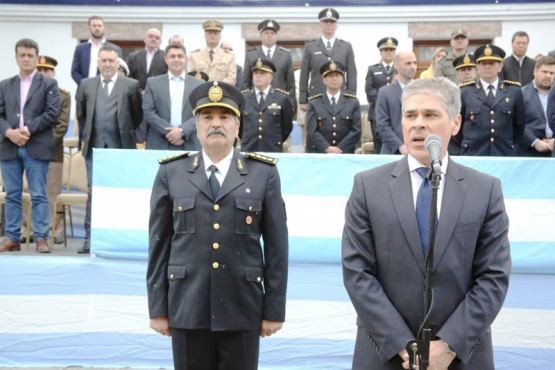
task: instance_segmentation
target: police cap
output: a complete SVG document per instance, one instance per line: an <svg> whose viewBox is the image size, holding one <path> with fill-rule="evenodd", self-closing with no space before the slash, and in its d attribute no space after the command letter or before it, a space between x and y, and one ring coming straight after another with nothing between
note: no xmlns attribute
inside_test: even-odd
<svg viewBox="0 0 555 370"><path fill-rule="evenodd" d="M474 55L475 54L469 53L468 54L462 55L454 59L452 63L456 70L467 67L476 67L476 59Z"/></svg>
<svg viewBox="0 0 555 370"><path fill-rule="evenodd" d="M280 26L278 22L274 20L265 20L258 24L258 30L261 32L267 29L271 29L275 31L276 33L279 32L280 28Z"/></svg>
<svg viewBox="0 0 555 370"><path fill-rule="evenodd" d="M204 72L200 71L193 71L188 73L188 75L189 75L196 78L202 80L207 81L209 80L209 76Z"/></svg>
<svg viewBox="0 0 555 370"><path fill-rule="evenodd" d="M203 23L203 29L206 31L222 31L224 27L222 23L216 20L210 19L212 20L208 20Z"/></svg>
<svg viewBox="0 0 555 370"><path fill-rule="evenodd" d="M377 46L380 50L385 49L396 49L398 45L398 41L396 38L390 37L385 37L378 41Z"/></svg>
<svg viewBox="0 0 555 370"><path fill-rule="evenodd" d="M478 63L482 61L486 61L488 60L492 61L503 62L503 58L504 58L506 54L499 46L491 45L487 44L479 47L475 50L476 62Z"/></svg>
<svg viewBox="0 0 555 370"><path fill-rule="evenodd" d="M266 59L262 58L259 58L253 62L251 68L252 66L252 71L259 70L267 72L273 74L276 70L276 68L274 64L270 61Z"/></svg>
<svg viewBox="0 0 555 370"><path fill-rule="evenodd" d="M331 20L337 22L339 18L339 14L335 9L331 8L326 8L319 12L318 17L320 21Z"/></svg>
<svg viewBox="0 0 555 370"><path fill-rule="evenodd" d="M468 38L468 35L467 31L461 28L458 28L460 29L454 30L451 34L451 39L453 39L459 36L463 36L466 38Z"/></svg>
<svg viewBox="0 0 555 370"><path fill-rule="evenodd" d="M230 109L239 118L245 106L245 99L243 95L236 87L226 83L218 81L211 81L202 84L194 89L189 97L189 101L194 108L193 115L194 115L201 109L211 107L222 107Z"/></svg>
<svg viewBox="0 0 555 370"><path fill-rule="evenodd" d="M344 77L345 73L345 67L342 63L331 60L320 67L320 72L323 78L324 77L328 74L332 72L336 72L341 73Z"/></svg>
<svg viewBox="0 0 555 370"><path fill-rule="evenodd" d="M58 63L57 60L51 57L47 56L39 56L39 61L37 65L37 68L46 68L54 70Z"/></svg>

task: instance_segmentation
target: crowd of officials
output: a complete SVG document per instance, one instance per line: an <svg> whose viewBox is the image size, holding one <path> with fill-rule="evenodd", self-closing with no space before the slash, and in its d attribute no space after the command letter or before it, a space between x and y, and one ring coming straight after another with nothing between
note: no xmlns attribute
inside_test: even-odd
<svg viewBox="0 0 555 370"><path fill-rule="evenodd" d="M361 140L363 111L356 95L357 71L352 44L335 36L340 16L336 9L324 8L318 15L322 36L305 44L300 74L296 80L290 52L276 44L281 25L273 19L259 23L261 46L247 52L243 68L237 65L231 44L220 41L224 25L215 19L202 23L207 47L188 53L182 36L172 35L165 50L160 49L162 36L158 28L145 31L145 48L122 60L121 48L105 39L103 19L95 15L89 19L90 39L76 47L72 67L72 76L78 86L75 101L81 151L87 167L88 193L84 243L78 253L89 253L93 148L156 149L180 151L174 156L163 159L152 190L147 281L151 328L172 338L175 369L257 369L259 338L272 335L281 329L285 318L288 246L286 216L275 159L252 152L282 152L296 116L306 134L306 153L354 153ZM430 189L426 174L432 161L422 142L430 134L437 134L446 144L441 148L443 183L439 198L452 206L443 210L437 239L441 260L435 270L447 283L436 291L442 306L432 313L434 325L430 369L494 369L489 326L504 303L510 269L508 226L499 180L455 163L448 155L552 157L555 125L555 57L551 56L526 57L529 38L525 32L514 33L511 56L494 44L481 45L471 54L467 30L457 29L451 34L451 49L437 48L429 68L417 79L417 56L411 51L397 51L399 41L390 35L379 40L380 62L368 67L365 84L369 110L367 114L377 154L404 154L401 160L357 175L347 207L342 246L345 284L359 317L353 369L408 369L409 355L403 346L416 332L421 319L420 300L428 236L421 224L421 194ZM5 192L6 237L0 244L0 252L21 250L23 174L25 170L32 203L32 227L37 253L49 253L52 249L48 241L51 216L64 210L52 210L52 198L61 191L62 139L68 127L71 98L55 81L56 58L40 54L36 41L21 38L14 47L20 74L0 82L0 162ZM54 234L53 243L61 243L63 233ZM415 260L405 259L408 246ZM413 290L397 289L401 282ZM390 225L400 225L393 234ZM474 257L466 261L468 249ZM464 335L458 328L467 325ZM416 218L409 216L416 208Z"/></svg>

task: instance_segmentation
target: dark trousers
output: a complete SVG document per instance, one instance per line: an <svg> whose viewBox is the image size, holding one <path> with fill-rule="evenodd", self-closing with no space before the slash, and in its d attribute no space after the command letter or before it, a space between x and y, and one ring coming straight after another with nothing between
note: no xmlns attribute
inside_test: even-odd
<svg viewBox="0 0 555 370"><path fill-rule="evenodd" d="M206 329L183 329L171 328L173 357L175 370L254 370L258 369L259 345L260 339L259 334L259 330L241 331L213 331Z"/></svg>

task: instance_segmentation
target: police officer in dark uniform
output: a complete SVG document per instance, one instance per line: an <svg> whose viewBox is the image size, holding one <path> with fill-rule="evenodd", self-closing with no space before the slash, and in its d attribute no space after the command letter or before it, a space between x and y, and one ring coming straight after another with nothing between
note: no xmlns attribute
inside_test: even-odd
<svg viewBox="0 0 555 370"><path fill-rule="evenodd" d="M299 105L302 110L307 111L308 107L308 97L325 92L326 88L322 82L322 78L319 72L322 65L327 62L332 60L341 63L345 66L344 87L348 93L356 94L357 88L357 72L353 48L349 42L336 38L335 34L339 17L339 13L333 8L324 8L318 15L320 22L321 37L306 43L304 50L302 59L301 72L299 80Z"/></svg>
<svg viewBox="0 0 555 370"><path fill-rule="evenodd" d="M271 61L274 65L276 70L273 74L272 85L274 87L288 92L289 97L293 111L295 112L297 107L297 102L295 96L295 81L293 64L290 50L277 45L278 34L280 30L280 26L278 22L271 19L267 19L258 24L258 28L262 45L254 49L247 51L245 59L242 86L243 89L252 89L253 85L253 77L251 67L256 60L265 58Z"/></svg>
<svg viewBox="0 0 555 370"><path fill-rule="evenodd" d="M309 98L309 106L307 114L307 136L306 153L354 153L356 144L360 140L361 132L361 121L360 104L355 95L342 92L341 88L344 79L345 67L341 62L331 61L321 66L320 71L326 90L325 94L318 94Z"/></svg>
<svg viewBox="0 0 555 370"><path fill-rule="evenodd" d="M149 229L149 256L147 272L147 283L150 325L158 333L172 337L174 368L178 370L253 370L258 368L259 338L271 335L279 331L284 323L288 266L288 234L285 211L275 159L253 154L243 155L233 147L245 101L240 91L230 84L215 81L202 84L193 90L189 98L196 117L197 133L202 150L192 156L187 152L160 161L161 165L153 185ZM264 237L264 246L259 242Z"/></svg>
<svg viewBox="0 0 555 370"><path fill-rule="evenodd" d="M473 53L468 53L458 57L453 60L453 65L456 71L456 75L459 82L459 86L468 82L476 81L477 76L476 63L476 59Z"/></svg>
<svg viewBox="0 0 555 370"><path fill-rule="evenodd" d="M508 81L500 81L498 75L503 65L503 60L505 53L502 49L494 45L484 45L476 49L475 53L479 78L474 82L465 83L461 88L462 114L462 127L460 131L461 155L486 156L516 156L516 147L524 131L525 123L525 107L522 93L518 82Z"/></svg>
<svg viewBox="0 0 555 370"><path fill-rule="evenodd" d="M293 115L291 105L287 91L272 87L271 82L276 69L273 63L266 59L260 57L249 68L252 72L253 90L243 90L246 103L241 119L241 124L239 134L241 141L241 151L283 152L283 143L289 136L293 127L292 123Z"/></svg>
<svg viewBox="0 0 555 370"><path fill-rule="evenodd" d="M209 77L205 72L196 70L198 71L192 71L186 74L188 74L188 75L204 81L207 82L209 79Z"/></svg>
<svg viewBox="0 0 555 370"><path fill-rule="evenodd" d="M384 86L388 85L393 82L396 71L394 67L394 62L395 52L398 45L398 39L391 37L385 37L378 41L377 46L380 51L381 59L379 63L369 66L368 71L366 76L365 89L369 105L368 118L371 125L371 129L374 140L374 152L379 154L382 146L382 140L377 127L376 118L376 103L379 89Z"/></svg>

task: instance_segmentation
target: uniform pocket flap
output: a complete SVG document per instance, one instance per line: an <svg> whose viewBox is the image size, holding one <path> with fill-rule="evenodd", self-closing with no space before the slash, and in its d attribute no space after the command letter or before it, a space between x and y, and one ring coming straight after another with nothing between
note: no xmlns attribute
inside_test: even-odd
<svg viewBox="0 0 555 370"><path fill-rule="evenodd" d="M183 212L187 210L193 209L195 204L195 198L193 197L179 197L174 200L173 212Z"/></svg>
<svg viewBox="0 0 555 370"><path fill-rule="evenodd" d="M187 270L187 266L168 266L168 268L167 275L169 280L184 279L185 279Z"/></svg>
<svg viewBox="0 0 555 370"><path fill-rule="evenodd" d="M260 212L262 209L262 204L260 200L249 198L236 198L236 208L250 212Z"/></svg>
<svg viewBox="0 0 555 370"><path fill-rule="evenodd" d="M245 275L246 280L249 281L254 282L258 282L258 283L262 282L263 276L263 269L259 267L244 267Z"/></svg>

